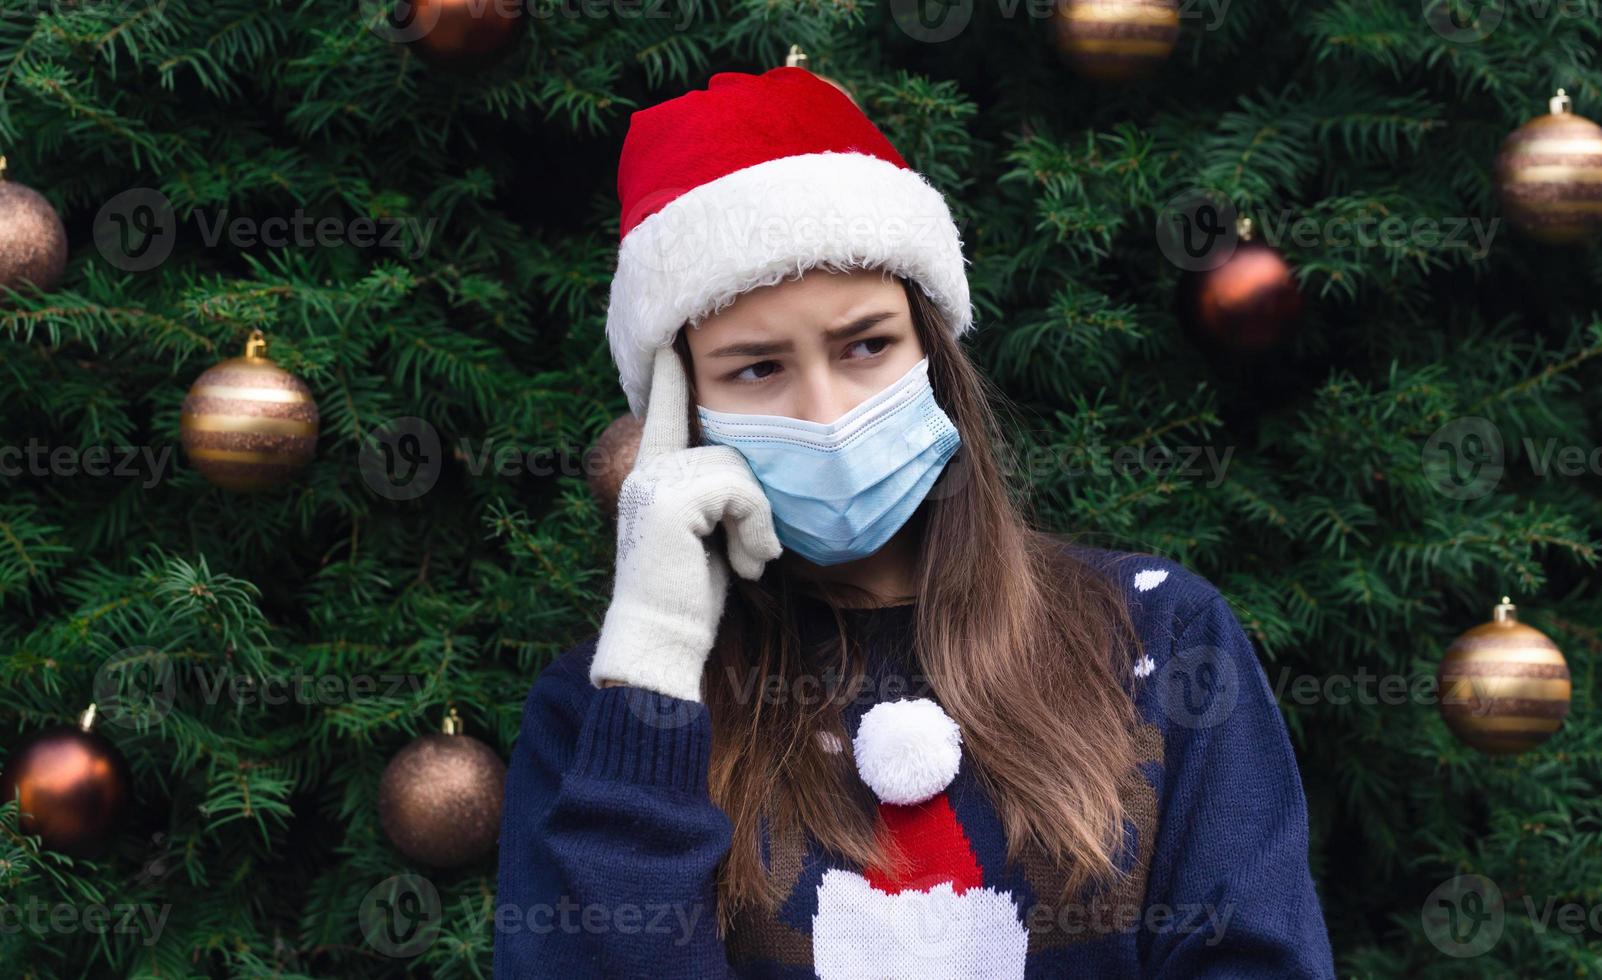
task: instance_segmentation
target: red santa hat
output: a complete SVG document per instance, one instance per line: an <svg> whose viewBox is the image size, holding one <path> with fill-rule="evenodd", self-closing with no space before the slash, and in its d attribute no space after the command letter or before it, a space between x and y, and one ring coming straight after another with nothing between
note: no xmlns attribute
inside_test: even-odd
<svg viewBox="0 0 1602 980"><path fill-rule="evenodd" d="M971 329L973 317L960 236L942 194L908 164L846 94L804 68L779 67L758 75L728 71L712 75L707 87L633 113L619 159L620 246L607 315L607 337L633 415L642 418L648 401L655 350L669 345L682 325L695 325L748 290L798 277L810 268L880 268L915 281L944 314L955 337Z"/></svg>
<svg viewBox="0 0 1602 980"><path fill-rule="evenodd" d="M908 862L897 869L865 868L862 874L831 868L819 881L818 910L813 921L813 963L821 980L857 980L864 977L939 977L948 980L1016 980L1024 975L1029 937L1012 893L983 885L983 869L946 793L960 766L961 742L958 726L933 699L917 698L875 704L862 717L852 746L858 772L880 800L880 811L892 840Z"/></svg>
<svg viewBox="0 0 1602 980"><path fill-rule="evenodd" d="M881 802L880 813L891 836L911 863L896 876L886 869L867 868L864 875L876 889L890 894L908 887L921 891L940 883L950 883L957 893L983 883L977 860L944 791L958 772L962 753L959 728L937 703L927 697L878 703L863 715L853 742L854 759L860 776Z"/></svg>

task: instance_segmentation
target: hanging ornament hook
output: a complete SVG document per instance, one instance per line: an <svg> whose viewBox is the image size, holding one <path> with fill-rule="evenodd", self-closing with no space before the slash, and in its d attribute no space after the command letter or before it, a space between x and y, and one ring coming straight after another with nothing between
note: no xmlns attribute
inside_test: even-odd
<svg viewBox="0 0 1602 980"><path fill-rule="evenodd" d="M1518 623L1517 608L1511 601L1509 596L1504 595L1499 603L1493 609L1493 620L1497 623Z"/></svg>

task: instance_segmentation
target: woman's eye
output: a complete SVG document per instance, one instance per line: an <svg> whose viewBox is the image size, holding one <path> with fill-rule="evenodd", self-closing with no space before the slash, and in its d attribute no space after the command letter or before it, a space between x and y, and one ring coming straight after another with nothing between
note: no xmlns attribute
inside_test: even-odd
<svg viewBox="0 0 1602 980"><path fill-rule="evenodd" d="M883 351L890 343L890 338L886 337L875 337L859 341L849 345L848 350L859 345L872 344L876 344L881 345L869 353L865 356L875 356Z"/></svg>
<svg viewBox="0 0 1602 980"><path fill-rule="evenodd" d="M771 370L756 377L747 377L746 373L763 367L774 368L778 365L775 361L764 361L752 364L728 376L728 380L749 383L762 381L770 374Z"/></svg>
<svg viewBox="0 0 1602 980"><path fill-rule="evenodd" d="M779 362L769 360L754 363L726 376L727 381L739 383L759 383L766 380L779 368ZM854 342L847 347L847 351L862 345L875 345L873 349L864 351L863 355L850 359L863 359L877 357L894 341L890 337L874 337Z"/></svg>

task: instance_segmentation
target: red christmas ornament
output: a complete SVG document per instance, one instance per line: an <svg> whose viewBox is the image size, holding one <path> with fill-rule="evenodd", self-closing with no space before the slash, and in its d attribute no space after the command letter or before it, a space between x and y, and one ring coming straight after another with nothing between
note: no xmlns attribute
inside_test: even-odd
<svg viewBox="0 0 1602 980"><path fill-rule="evenodd" d="M1240 239L1230 257L1214 268L1184 272L1179 283L1179 307L1181 321L1191 339L1206 349L1258 354L1280 346L1299 324L1302 311L1302 298L1291 267L1274 247L1251 239L1251 222L1243 218L1238 224Z"/></svg>
<svg viewBox="0 0 1602 980"><path fill-rule="evenodd" d="M515 46L528 20L521 0L397 0L392 17L396 29L408 37L407 43L423 60L436 67L460 70L480 70L491 66L505 57Z"/></svg>
<svg viewBox="0 0 1602 980"><path fill-rule="evenodd" d="M131 798L132 777L126 759L111 741L91 730L96 707L92 704L80 717L79 725L60 725L29 736L12 751L0 776L0 801L18 800L20 812L19 827L24 834L41 837L44 847L73 857L92 858L101 854L118 829Z"/></svg>

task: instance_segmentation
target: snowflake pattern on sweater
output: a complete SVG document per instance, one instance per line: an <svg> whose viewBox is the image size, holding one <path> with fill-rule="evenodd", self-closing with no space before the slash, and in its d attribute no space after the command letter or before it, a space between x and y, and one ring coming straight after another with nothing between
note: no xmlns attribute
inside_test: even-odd
<svg viewBox="0 0 1602 980"><path fill-rule="evenodd" d="M811 842L763 833L763 859L787 896L773 914L744 913L724 938L715 929L715 872L730 843L731 823L706 792L711 729L704 706L633 688L593 689L586 678L594 637L570 650L543 671L530 692L506 784L495 930L495 977L750 978L848 980L1014 980L1052 977L1334 977L1324 918L1308 868L1305 800L1285 725L1252 646L1223 596L1209 582L1174 562L1150 555L1073 546L1074 554L1120 582L1140 639L1131 692L1143 721L1136 733L1141 762L1119 788L1127 813L1125 873L1114 886L1060 909L1053 906L1065 872L1031 850L1009 864L1004 832L964 753L948 783L929 799L886 814L920 845L928 866L902 881L831 859ZM846 623L866 636L874 678L907 670L911 607L846 611ZM885 701L934 696L916 689L846 704L846 732L859 734L864 715ZM819 751L853 751L820 738Z"/></svg>

